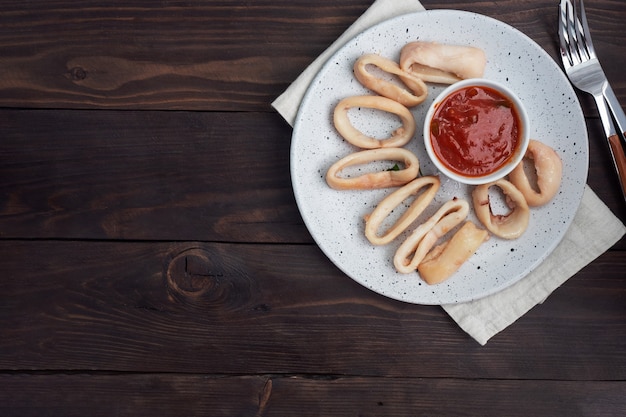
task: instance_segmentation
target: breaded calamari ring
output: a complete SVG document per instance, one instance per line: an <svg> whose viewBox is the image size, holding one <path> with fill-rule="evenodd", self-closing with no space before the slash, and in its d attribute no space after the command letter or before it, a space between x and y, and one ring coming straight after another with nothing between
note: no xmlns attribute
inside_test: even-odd
<svg viewBox="0 0 626 417"><path fill-rule="evenodd" d="M424 281L430 285L438 284L449 278L453 274L473 255L483 242L489 239L489 235L487 231L476 227L471 221L467 221L449 240L442 243L429 252L417 268L420 276Z"/></svg>
<svg viewBox="0 0 626 417"><path fill-rule="evenodd" d="M550 201L557 193L561 184L562 174L562 161L554 149L536 140L530 140L524 159L529 159L533 161L537 177L537 185L539 192L535 191L531 185L529 180L524 170L524 160L517 165L509 175L509 180L524 196L529 206L534 207L543 205Z"/></svg>
<svg viewBox="0 0 626 417"><path fill-rule="evenodd" d="M363 54L355 63L353 68L355 76L363 86L381 95L398 102L407 107L412 107L422 103L428 97L428 88L422 79L407 73L400 68L399 64L392 60L383 57L377 54ZM373 65L385 72L397 76L408 89L402 87L386 80L378 78L368 71L367 65Z"/></svg>
<svg viewBox="0 0 626 417"><path fill-rule="evenodd" d="M432 201L440 186L440 179L435 176L419 177L383 198L369 216L366 216L365 235L370 242L375 245L383 245L389 243L404 231L424 210ZM411 195L417 195L410 205L395 223L391 226L379 237L378 231L382 223L389 215L396 208Z"/></svg>
<svg viewBox="0 0 626 417"><path fill-rule="evenodd" d="M397 249L393 259L396 270L401 273L409 273L415 271L420 264L431 249L442 236L462 222L467 217L469 210L469 205L466 200L456 198L443 204L435 214L429 219L417 227Z"/></svg>
<svg viewBox="0 0 626 417"><path fill-rule="evenodd" d="M505 239L516 239L524 233L528 226L530 214L529 208L525 198L519 190L511 183L503 178L497 181L477 186L472 193L474 210L479 220L489 231L495 235ZM490 203L489 190L491 186L496 186L502 190L506 197L506 202L510 209L509 213L502 215L497 215L493 214Z"/></svg>
<svg viewBox="0 0 626 417"><path fill-rule="evenodd" d="M350 154L336 162L328 169L326 176L326 181L331 188L339 190L360 189L374 189L401 186L411 181L417 177L419 172L419 160L413 153L403 148L382 148L361 151ZM355 177L347 178L343 178L339 176L340 172L347 167L356 165L370 163L375 161L395 161L400 162L405 166L401 169L397 170L388 170L363 174Z"/></svg>
<svg viewBox="0 0 626 417"><path fill-rule="evenodd" d="M365 95L348 97L340 101L334 109L333 121L336 129L343 138L350 143L360 148L369 149L397 147L401 147L408 143L416 132L416 123L413 116L407 107L395 101L385 97L379 96ZM362 107L375 109L394 114L400 118L402 125L393 131L390 137L383 139L379 139L368 136L353 126L348 116L348 111L355 107Z"/></svg>

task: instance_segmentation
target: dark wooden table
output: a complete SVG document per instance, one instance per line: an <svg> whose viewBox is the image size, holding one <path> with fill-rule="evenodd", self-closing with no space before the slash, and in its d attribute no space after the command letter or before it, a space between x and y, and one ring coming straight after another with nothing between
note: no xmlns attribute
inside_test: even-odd
<svg viewBox="0 0 626 417"><path fill-rule="evenodd" d="M483 348L459 328L440 307L413 305L390 300L367 290L340 272L318 249L304 225L295 202L289 176L290 127L269 104L371 4L371 0L119 1L20 0L0 2L0 383L0 416L326 416L331 415L378 416L448 415L497 416L626 416L626 239L619 242ZM557 0L519 0L485 1L423 0L424 7L463 9L497 18L525 32L557 60ZM595 45L620 101L626 106L626 4L621 0L586 0ZM580 95L590 138L589 184L619 218L626 222L626 211L610 161L595 106L588 96Z"/></svg>

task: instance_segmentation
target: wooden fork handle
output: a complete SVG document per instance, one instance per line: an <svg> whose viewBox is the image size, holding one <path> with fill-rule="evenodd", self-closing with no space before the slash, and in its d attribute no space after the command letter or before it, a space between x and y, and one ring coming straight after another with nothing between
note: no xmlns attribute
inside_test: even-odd
<svg viewBox="0 0 626 417"><path fill-rule="evenodd" d="M626 153L622 144L620 138L617 134L613 134L608 139L612 154L614 158L624 197L626 200ZM626 138L626 132L624 132L625 136Z"/></svg>

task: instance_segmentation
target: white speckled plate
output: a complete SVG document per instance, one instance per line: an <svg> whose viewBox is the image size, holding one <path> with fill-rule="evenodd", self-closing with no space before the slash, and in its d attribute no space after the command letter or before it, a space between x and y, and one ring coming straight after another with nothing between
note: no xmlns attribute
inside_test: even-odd
<svg viewBox="0 0 626 417"><path fill-rule="evenodd" d="M470 301L496 292L523 278L547 257L561 240L576 213L586 183L588 164L588 146L585 121L575 93L559 67L545 51L521 32L492 18L461 11L437 10L408 14L384 22L366 31L347 43L325 64L310 86L301 105L294 128L291 149L291 174L295 196L305 223L316 242L329 259L355 281L380 294L395 299L418 304L444 304ZM440 284L431 286L423 282L417 273L401 274L394 270L392 258L403 236L386 246L372 246L365 237L363 216L371 212L380 200L393 190L335 191L325 183L325 173L335 161L358 150L340 137L332 123L332 111L341 98L370 93L353 76L352 65L363 53L376 53L398 61L402 45L415 40L472 45L482 48L488 56L485 77L506 83L526 105L531 123L531 136L555 148L564 162L564 176L559 194L546 206L532 210L529 228L520 239L509 241L492 236L451 278ZM421 128L427 107L443 86L431 85L429 99L412 110L418 125L416 136L406 147L417 154L423 175L438 174L425 153ZM382 137L398 124L392 117L364 110L352 119L354 124L364 131ZM434 201L421 218L427 218L443 203L455 196L470 200L471 188L442 177L442 185ZM479 224L472 211L469 218Z"/></svg>

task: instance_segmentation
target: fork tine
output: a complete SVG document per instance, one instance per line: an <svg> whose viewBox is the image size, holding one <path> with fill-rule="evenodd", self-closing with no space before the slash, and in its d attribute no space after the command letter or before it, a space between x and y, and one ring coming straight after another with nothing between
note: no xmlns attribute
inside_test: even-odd
<svg viewBox="0 0 626 417"><path fill-rule="evenodd" d="M558 30L559 42L561 53L564 57L565 55L565 40L564 29L565 25L564 18L565 20L564 5L564 0L561 0L560 3L559 9Z"/></svg>
<svg viewBox="0 0 626 417"><path fill-rule="evenodd" d="M583 0L579 0L579 5L582 24L582 29L581 29L583 40L583 44L586 48L586 51L591 59L596 57L595 50L593 45L589 27L587 19L584 5Z"/></svg>
<svg viewBox="0 0 626 417"><path fill-rule="evenodd" d="M583 58L580 54L579 39L576 23L575 8L569 0L565 0L565 29L567 37L566 40L570 62L574 65L581 63Z"/></svg>
<svg viewBox="0 0 626 417"><path fill-rule="evenodd" d="M561 0L559 10L559 31L558 31L560 43L560 47L562 58L563 64L570 67L574 65L571 55L570 41L569 39L567 19L567 5L569 2L569 0Z"/></svg>

